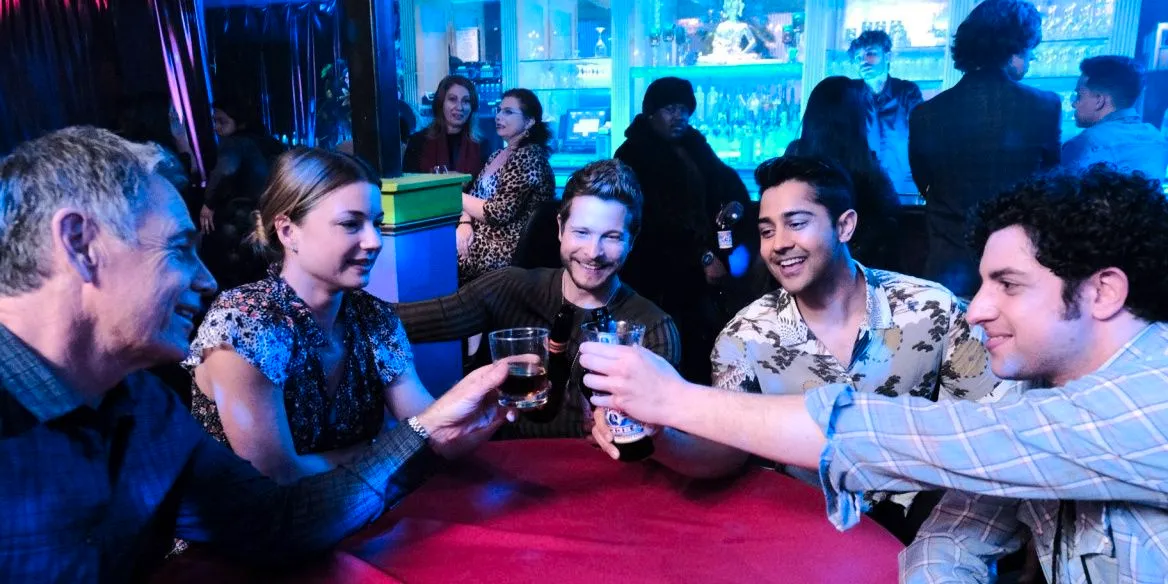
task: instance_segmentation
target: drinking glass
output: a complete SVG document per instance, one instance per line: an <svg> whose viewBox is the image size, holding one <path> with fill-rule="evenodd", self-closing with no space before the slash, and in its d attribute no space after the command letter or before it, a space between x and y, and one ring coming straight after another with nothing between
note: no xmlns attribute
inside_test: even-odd
<svg viewBox="0 0 1168 584"><path fill-rule="evenodd" d="M581 328L583 335L583 342L597 342L609 344L627 345L641 345L646 328L644 324L608 318L583 324ZM590 393L592 389L580 384L586 394Z"/></svg>
<svg viewBox="0 0 1168 584"><path fill-rule="evenodd" d="M621 453L621 460L638 460L646 458L653 453L652 441L647 429L641 422L626 415L621 411L610 408L603 408L604 419L613 437L613 443ZM583 341L623 345L641 345L646 328L643 324L620 320L606 319L582 325ZM581 384L586 397L592 390Z"/></svg>
<svg viewBox="0 0 1168 584"><path fill-rule="evenodd" d="M547 377L548 359L548 329L542 328L525 327L499 330L489 333L488 340L492 359L496 362L502 361L508 363L508 376L500 388L499 402L501 406L525 410L539 408L547 402L549 385Z"/></svg>

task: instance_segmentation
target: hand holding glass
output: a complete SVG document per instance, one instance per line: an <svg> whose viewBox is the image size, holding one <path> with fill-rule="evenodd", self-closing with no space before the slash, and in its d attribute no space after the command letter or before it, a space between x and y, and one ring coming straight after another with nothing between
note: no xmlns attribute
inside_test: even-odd
<svg viewBox="0 0 1168 584"><path fill-rule="evenodd" d="M547 377L548 357L548 330L543 328L512 328L492 332L487 336L493 361L498 362L503 361L508 364L508 377L500 388L499 402L501 406L523 410L539 408L547 402L549 385Z"/></svg>
<svg viewBox="0 0 1168 584"><path fill-rule="evenodd" d="M605 407L604 418L613 436L613 442L620 453L620 460L632 462L645 459L653 454L654 448L650 433L641 422L627 416L622 412ZM593 322L582 325L584 341L624 345L642 345L646 325L625 321L605 320L600 322Z"/></svg>

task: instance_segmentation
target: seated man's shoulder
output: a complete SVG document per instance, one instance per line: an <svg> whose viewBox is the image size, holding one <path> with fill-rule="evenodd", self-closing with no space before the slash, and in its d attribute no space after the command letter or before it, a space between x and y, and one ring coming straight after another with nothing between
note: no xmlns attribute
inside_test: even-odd
<svg viewBox="0 0 1168 584"><path fill-rule="evenodd" d="M1091 373L1068 385L1083 384L1105 394L1117 392L1127 396L1124 400L1116 402L1116 406L1128 407L1130 399L1134 399L1140 408L1163 406L1168 400L1168 355L1156 354L1142 356L1142 358L1121 360L1108 366ZM1080 396L1083 392L1075 392L1071 395Z"/></svg>
<svg viewBox="0 0 1168 584"><path fill-rule="evenodd" d="M37 426L38 420L22 403L5 388L0 384L0 439L9 438L23 433Z"/></svg>
<svg viewBox="0 0 1168 584"><path fill-rule="evenodd" d="M740 338L744 340L765 340L757 337L776 334L787 329L792 323L783 323L786 319L795 317L784 314L794 299L782 289L778 289L760 297L743 308L731 318L723 329L721 336Z"/></svg>
<svg viewBox="0 0 1168 584"><path fill-rule="evenodd" d="M560 268L541 267L531 268L523 268L514 266L510 266L499 270L501 279L508 281L517 281L532 284L551 280Z"/></svg>
<svg viewBox="0 0 1168 584"><path fill-rule="evenodd" d="M540 267L536 268L525 268L514 266L508 266L487 273L475 279L469 286L492 289L502 286L517 286L521 289L548 282L553 278L557 268Z"/></svg>
<svg viewBox="0 0 1168 584"><path fill-rule="evenodd" d="M189 417L188 409L174 389L169 386L158 376L147 370L140 370L130 374L124 379L122 384L133 402L133 408L138 417L146 416L151 420L158 423L157 432L165 432L169 424L166 420L173 420L175 416Z"/></svg>
<svg viewBox="0 0 1168 584"><path fill-rule="evenodd" d="M672 316L659 307L657 304L642 296L630 287L631 295L625 303L625 310L634 315L639 319L646 322L646 324L659 322L667 320L672 320Z"/></svg>
<svg viewBox="0 0 1168 584"><path fill-rule="evenodd" d="M133 399L139 404L151 409L166 409L173 405L181 405L174 391L170 389L162 379L148 370L139 370L130 374L123 380L123 384Z"/></svg>
<svg viewBox="0 0 1168 584"><path fill-rule="evenodd" d="M898 310L913 312L925 310L952 310L964 307L964 303L942 284L932 281L896 272L876 269L866 269L865 276L871 279L870 285L878 286L886 292L894 312Z"/></svg>

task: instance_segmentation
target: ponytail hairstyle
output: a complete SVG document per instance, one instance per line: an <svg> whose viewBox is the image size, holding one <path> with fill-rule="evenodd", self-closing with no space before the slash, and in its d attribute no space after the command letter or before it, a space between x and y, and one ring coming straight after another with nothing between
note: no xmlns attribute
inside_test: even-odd
<svg viewBox="0 0 1168 584"><path fill-rule="evenodd" d="M294 224L299 224L306 214L337 189L356 183L380 184L379 175L366 163L353 155L317 148L296 147L282 154L274 161L268 181L259 201L258 210L252 213L253 230L246 240L272 264L281 265L286 252L277 234L275 224L278 217L285 216Z"/></svg>
<svg viewBox="0 0 1168 584"><path fill-rule="evenodd" d="M543 108L537 96L531 90L524 88L513 88L503 93L502 98L510 97L519 101L521 110L525 118L535 120L533 124L520 139L516 147L522 147L534 144L546 147L551 137L550 131L547 125L543 120Z"/></svg>

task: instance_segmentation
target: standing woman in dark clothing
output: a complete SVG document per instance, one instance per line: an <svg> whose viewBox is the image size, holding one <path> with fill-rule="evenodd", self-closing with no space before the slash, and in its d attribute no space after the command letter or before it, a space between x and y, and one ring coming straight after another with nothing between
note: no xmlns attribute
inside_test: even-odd
<svg viewBox="0 0 1168 584"><path fill-rule="evenodd" d="M252 228L251 212L255 211L269 174L269 162L285 150L283 145L268 135L256 111L232 100L214 103L212 121L220 142L216 164L209 177L203 206L200 211L199 223L204 235L203 258L223 290L264 278L266 264L254 255L243 239Z"/></svg>
<svg viewBox="0 0 1168 584"><path fill-rule="evenodd" d="M866 266L897 271L896 219L899 209L899 199L891 179L881 166L870 140L874 130L870 95L862 82L840 76L824 78L812 91L807 101L803 120L801 137L790 144L785 154L831 159L849 173L856 191L857 230L849 246L854 258Z"/></svg>
<svg viewBox="0 0 1168 584"><path fill-rule="evenodd" d="M478 110L479 103L476 89L473 83L464 76L451 75L442 79L438 85L432 107L433 121L422 131L409 136L403 157L403 172L420 173L429 173L441 165L449 170L477 176L485 165L489 152L488 145L479 138L475 129L475 114Z"/></svg>

